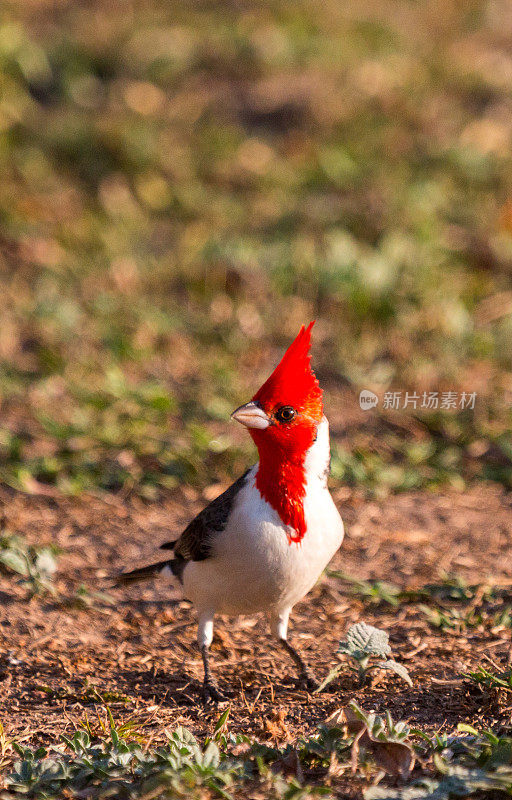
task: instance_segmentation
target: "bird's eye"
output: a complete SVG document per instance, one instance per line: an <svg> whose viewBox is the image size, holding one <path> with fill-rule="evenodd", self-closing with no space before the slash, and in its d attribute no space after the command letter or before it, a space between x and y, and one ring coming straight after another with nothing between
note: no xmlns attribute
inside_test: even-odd
<svg viewBox="0 0 512 800"><path fill-rule="evenodd" d="M281 422L290 422L294 417L296 413L295 409L290 406L284 406L279 408L275 415L277 420Z"/></svg>

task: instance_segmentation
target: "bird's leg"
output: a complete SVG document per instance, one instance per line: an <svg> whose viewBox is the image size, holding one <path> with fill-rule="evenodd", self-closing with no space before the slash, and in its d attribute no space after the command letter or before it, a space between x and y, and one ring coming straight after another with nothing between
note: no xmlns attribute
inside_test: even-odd
<svg viewBox="0 0 512 800"><path fill-rule="evenodd" d="M209 646L205 643L201 648L201 652L204 668L204 677L202 694L204 703L208 703L209 701L218 702L222 702L228 700L218 689L212 680L211 676L209 658Z"/></svg>
<svg viewBox="0 0 512 800"><path fill-rule="evenodd" d="M318 688L318 683L308 665L303 659L298 651L289 643L287 639L281 639L280 637L279 642L290 655L297 666L299 671L299 685L312 690Z"/></svg>
<svg viewBox="0 0 512 800"><path fill-rule="evenodd" d="M206 704L211 701L215 702L222 702L227 699L218 689L213 681L211 676L209 654L209 649L213 636L213 615L210 614L200 615L198 629L198 642L201 652L204 669L204 676L202 694L203 700Z"/></svg>
<svg viewBox="0 0 512 800"><path fill-rule="evenodd" d="M277 638L280 644L292 658L296 665L299 671L299 685L309 689L313 689L317 688L318 684L312 672L295 647L288 642L287 637L288 620L291 608L286 611L271 617L271 626L272 632Z"/></svg>

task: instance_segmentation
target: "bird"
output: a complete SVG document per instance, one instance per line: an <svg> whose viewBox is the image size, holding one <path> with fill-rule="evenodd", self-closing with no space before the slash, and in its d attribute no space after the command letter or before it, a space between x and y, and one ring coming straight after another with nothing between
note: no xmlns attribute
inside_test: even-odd
<svg viewBox="0 0 512 800"><path fill-rule="evenodd" d="M269 619L271 632L298 667L298 684L308 689L315 688L314 676L299 652L288 640L288 624L291 610L312 588L342 543L344 532L343 523L327 484L330 467L329 425L323 409L323 394L311 364L310 348L313 323L303 326L275 369L251 399L233 412L231 418L247 428L258 451L258 461L194 518L177 539L162 544L161 549L173 551L172 558L121 574L117 583L124 585L161 574L182 585L184 596L195 606L198 621L197 638L204 669L202 696L206 703L217 703L227 699L211 676L210 653L216 615L240 616L265 612Z"/></svg>

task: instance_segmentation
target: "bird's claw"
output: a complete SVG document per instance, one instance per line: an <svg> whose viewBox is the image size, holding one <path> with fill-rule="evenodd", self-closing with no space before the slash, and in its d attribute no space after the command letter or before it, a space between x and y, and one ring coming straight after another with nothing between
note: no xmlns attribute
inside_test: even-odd
<svg viewBox="0 0 512 800"><path fill-rule="evenodd" d="M227 702L228 698L220 692L214 684L208 682L203 684L202 697L204 704L214 703Z"/></svg>
<svg viewBox="0 0 512 800"><path fill-rule="evenodd" d="M319 687L319 683L314 676L310 671L304 671L299 676L297 684L298 688L305 689L313 691Z"/></svg>

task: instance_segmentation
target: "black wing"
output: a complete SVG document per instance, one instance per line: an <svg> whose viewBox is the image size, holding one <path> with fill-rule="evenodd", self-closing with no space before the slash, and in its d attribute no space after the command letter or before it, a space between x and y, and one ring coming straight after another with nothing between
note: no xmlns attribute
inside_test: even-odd
<svg viewBox="0 0 512 800"><path fill-rule="evenodd" d="M189 524L177 540L162 544L161 549L174 549L174 558L171 563L171 568L174 574L181 580L184 567L188 561L199 561L207 559L211 555L212 541L216 532L223 531L225 527L236 497L241 489L245 485L248 471L238 479L226 490L201 511Z"/></svg>

